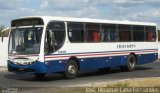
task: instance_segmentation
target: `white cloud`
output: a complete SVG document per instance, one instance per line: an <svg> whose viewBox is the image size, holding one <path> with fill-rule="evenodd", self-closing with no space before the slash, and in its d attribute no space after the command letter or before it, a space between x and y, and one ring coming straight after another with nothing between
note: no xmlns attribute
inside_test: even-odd
<svg viewBox="0 0 160 93"><path fill-rule="evenodd" d="M157 2L155 3L160 2L160 0L100 0L100 3L102 1L103 2L110 3L123 4L137 4L142 3L140 4L145 3L153 3Z"/></svg>
<svg viewBox="0 0 160 93"><path fill-rule="evenodd" d="M30 3L27 4L32 4L29 2L33 2L32 0L13 0L9 1L5 0L0 0L0 20L2 20L1 22L2 22L8 25L11 19L23 16L42 15L57 16L61 16L80 17L88 17L92 18L109 19L116 19L131 20L136 21L140 20L145 21L155 21L160 24L160 22L156 21L157 20L159 19L160 12L160 8L159 3L160 5L160 0L41 0L41 2L39 0L35 0L34 3L35 3L36 1L41 3L37 5L39 8L28 7L27 5L25 6L18 6L20 5L28 2ZM16 7L15 5L16 2Z"/></svg>
<svg viewBox="0 0 160 93"><path fill-rule="evenodd" d="M84 3L88 3L90 1L88 0L83 0Z"/></svg>
<svg viewBox="0 0 160 93"><path fill-rule="evenodd" d="M89 0L48 0L48 4L49 8L48 6L44 14L50 15L54 16L54 15L59 16L63 16L78 17L87 17L98 18L100 16L100 12L97 8L97 7L92 4L90 4Z"/></svg>
<svg viewBox="0 0 160 93"><path fill-rule="evenodd" d="M155 6L153 7L157 6L155 7L160 7L159 4L160 4L160 0L91 0L93 4L94 3L96 5L100 6L104 6L111 5L112 4L116 6L127 7L132 7L146 5Z"/></svg>
<svg viewBox="0 0 160 93"><path fill-rule="evenodd" d="M96 18L100 17L100 12L97 8L92 6L87 6L89 7L85 7L80 10L73 12L75 13L70 15L70 16L77 17L85 17Z"/></svg>
<svg viewBox="0 0 160 93"><path fill-rule="evenodd" d="M49 0L48 2L50 6L49 8L52 9L58 9L64 11L62 10L71 11L74 10L72 11L80 9L84 7L85 7L85 3L87 3L87 0Z"/></svg>
<svg viewBox="0 0 160 93"><path fill-rule="evenodd" d="M49 7L48 0L44 0L41 5L40 7L43 8L48 8Z"/></svg>
<svg viewBox="0 0 160 93"><path fill-rule="evenodd" d="M6 0L0 0L0 10L8 10L13 9L17 6L13 7L15 6L10 2L9 2Z"/></svg>
<svg viewBox="0 0 160 93"><path fill-rule="evenodd" d="M152 8L147 10L146 10L142 12L136 13L134 14L133 12L133 17L137 18L138 19L142 19L148 21L157 21L155 20L159 21L160 12L160 8L155 9L157 8Z"/></svg>

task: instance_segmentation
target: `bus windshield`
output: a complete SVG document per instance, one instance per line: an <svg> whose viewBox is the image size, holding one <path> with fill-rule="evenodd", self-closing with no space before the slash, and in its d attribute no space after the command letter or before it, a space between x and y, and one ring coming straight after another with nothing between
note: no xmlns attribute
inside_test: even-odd
<svg viewBox="0 0 160 93"><path fill-rule="evenodd" d="M40 45L42 33L43 28L41 27L32 27L30 28L18 28L12 29L9 40L9 54L38 54L40 50Z"/></svg>

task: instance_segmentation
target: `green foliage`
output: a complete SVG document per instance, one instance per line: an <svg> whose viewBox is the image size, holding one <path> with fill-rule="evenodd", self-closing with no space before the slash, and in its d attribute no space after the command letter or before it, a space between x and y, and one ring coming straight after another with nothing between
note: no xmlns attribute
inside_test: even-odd
<svg viewBox="0 0 160 93"><path fill-rule="evenodd" d="M109 85L106 87L123 87L121 88L125 87L129 87L129 83L124 82L120 82L115 84Z"/></svg>

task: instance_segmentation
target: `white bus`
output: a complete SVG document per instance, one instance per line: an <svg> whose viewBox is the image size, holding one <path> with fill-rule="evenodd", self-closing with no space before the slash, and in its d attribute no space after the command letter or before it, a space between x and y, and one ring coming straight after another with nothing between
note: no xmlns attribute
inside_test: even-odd
<svg viewBox="0 0 160 93"><path fill-rule="evenodd" d="M34 74L38 77L42 77L48 73L52 73L63 72L67 79L76 78L78 72L81 71L116 67L120 67L129 71L134 71L137 65L146 64L144 63L154 62L158 57L158 50L156 25L155 23L135 22L126 21L106 20L83 18L56 17L46 16L38 16L36 17L25 17L12 20L11 25L11 31L9 39L9 47L8 51L9 55L8 62L8 71L18 73L29 73Z"/></svg>

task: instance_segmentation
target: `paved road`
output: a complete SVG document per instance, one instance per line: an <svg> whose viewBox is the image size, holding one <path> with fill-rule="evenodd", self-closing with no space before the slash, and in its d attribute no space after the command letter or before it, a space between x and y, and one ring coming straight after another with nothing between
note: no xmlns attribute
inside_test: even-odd
<svg viewBox="0 0 160 93"><path fill-rule="evenodd" d="M134 78L154 77L160 77L160 63L156 62L153 63L146 64L144 65L138 66L134 72L126 72L119 69L114 69L104 72L95 71L85 72L79 74L78 78L70 80L65 80L63 76L64 75L55 74L51 75L47 75L45 79L43 79L39 80L35 79L33 75L19 75L12 73L10 73L6 71L0 71L0 86L17 87L61 87L74 86L93 83L99 82L103 82L119 80L123 79Z"/></svg>

